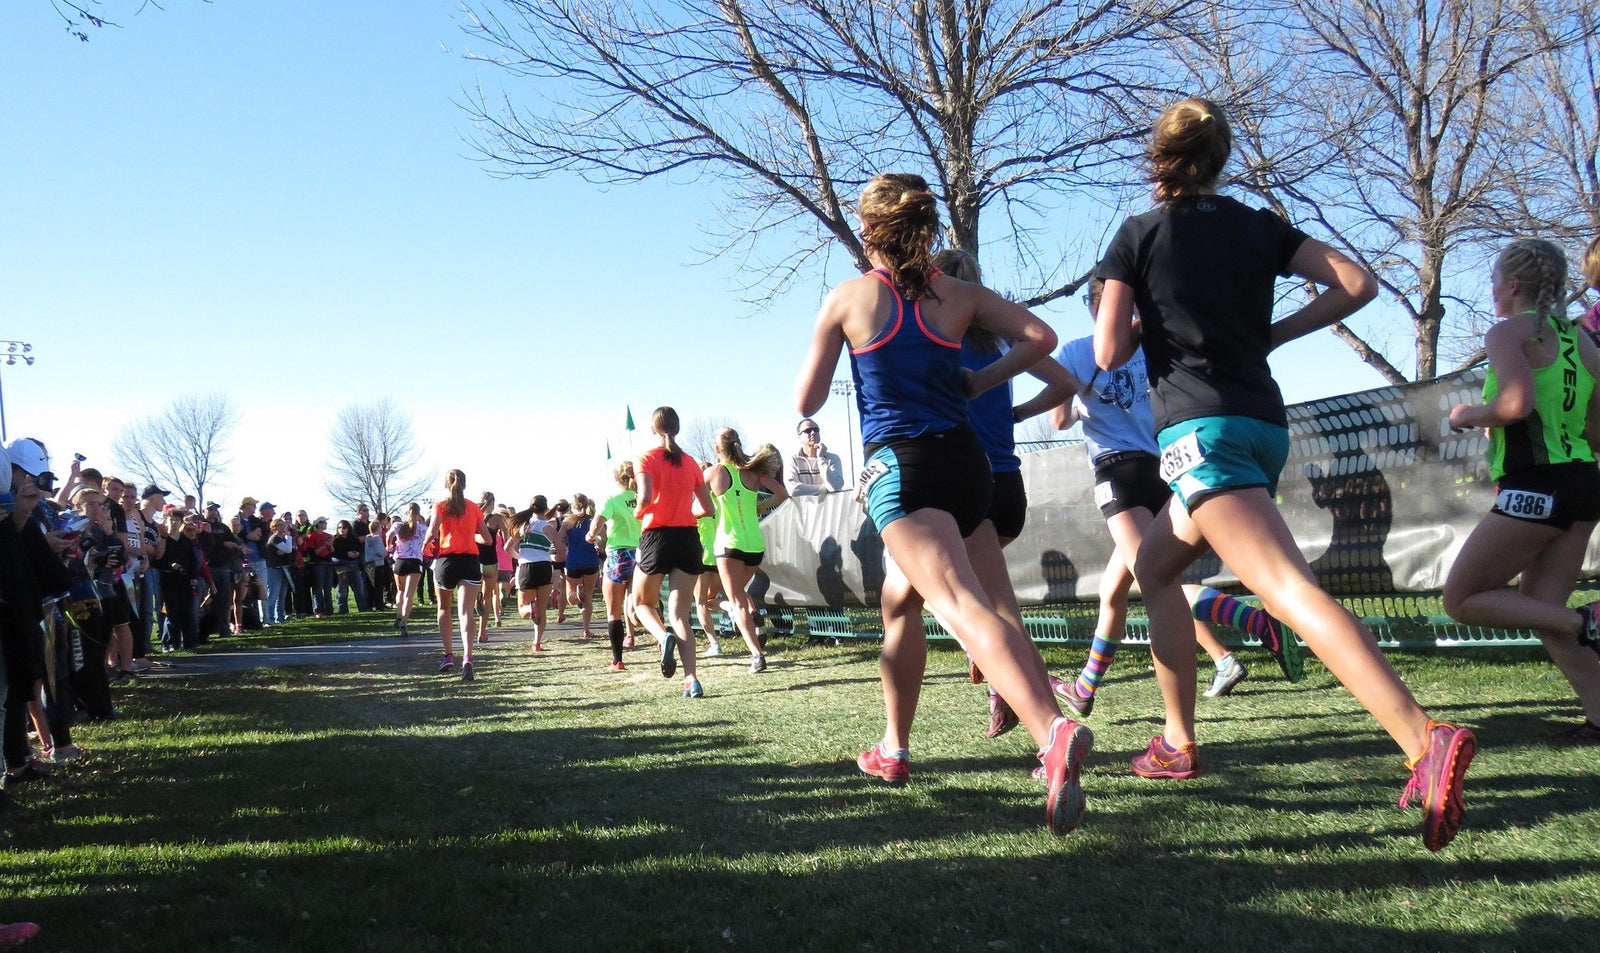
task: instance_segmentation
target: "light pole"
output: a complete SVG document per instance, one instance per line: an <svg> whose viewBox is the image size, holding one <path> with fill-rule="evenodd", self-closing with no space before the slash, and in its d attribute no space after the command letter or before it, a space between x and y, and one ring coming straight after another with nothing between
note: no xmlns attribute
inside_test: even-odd
<svg viewBox="0 0 1600 953"><path fill-rule="evenodd" d="M856 440L853 427L854 409L853 397L855 392L855 384L853 379L838 379L832 381L830 387L830 393L846 398L847 436L847 451L849 455L849 469L846 475L847 484L856 479L857 471L854 462L854 448Z"/></svg>
<svg viewBox="0 0 1600 953"><path fill-rule="evenodd" d="M15 365L20 361L25 365L32 365L36 359L31 355L32 343L8 340L0 342L0 363L9 366ZM3 389L0 389L0 444L8 440L5 423L3 396Z"/></svg>

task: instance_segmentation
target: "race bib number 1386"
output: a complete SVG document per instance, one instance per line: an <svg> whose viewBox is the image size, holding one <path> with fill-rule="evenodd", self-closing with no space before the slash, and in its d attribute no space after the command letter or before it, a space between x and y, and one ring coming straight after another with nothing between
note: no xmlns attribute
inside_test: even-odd
<svg viewBox="0 0 1600 953"><path fill-rule="evenodd" d="M1513 489L1502 489L1496 497L1495 508L1504 514L1516 518L1535 520L1544 520L1552 517L1555 500L1553 495Z"/></svg>

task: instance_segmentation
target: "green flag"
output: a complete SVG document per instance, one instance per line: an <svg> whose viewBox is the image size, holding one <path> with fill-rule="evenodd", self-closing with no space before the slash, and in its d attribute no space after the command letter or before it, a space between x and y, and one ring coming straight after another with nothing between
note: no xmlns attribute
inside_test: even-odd
<svg viewBox="0 0 1600 953"><path fill-rule="evenodd" d="M627 413L625 427L626 431L635 431L635 426L631 411L631 404L627 409Z"/></svg>

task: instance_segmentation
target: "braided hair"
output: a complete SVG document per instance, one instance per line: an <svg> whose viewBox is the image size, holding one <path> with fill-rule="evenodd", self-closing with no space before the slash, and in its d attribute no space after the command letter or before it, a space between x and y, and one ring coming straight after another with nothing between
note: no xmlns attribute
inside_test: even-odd
<svg viewBox="0 0 1600 953"><path fill-rule="evenodd" d="M1539 239L1520 239L1510 243L1501 252L1496 261L1495 270L1501 281L1517 281L1522 285L1524 295L1532 300L1533 305L1539 316L1567 320L1566 290L1568 274L1566 257L1559 247L1550 241Z"/></svg>

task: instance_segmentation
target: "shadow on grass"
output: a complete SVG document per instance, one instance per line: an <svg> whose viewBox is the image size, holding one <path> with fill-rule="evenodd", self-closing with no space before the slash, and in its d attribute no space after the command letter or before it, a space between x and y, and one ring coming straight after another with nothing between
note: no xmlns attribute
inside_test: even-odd
<svg viewBox="0 0 1600 953"><path fill-rule="evenodd" d="M1523 853L1485 857L1467 835L1447 855L1429 856L1415 841L1416 814L1392 810L1403 777L1392 744L1338 700L1318 715L1257 698L1270 722L1234 715L1240 734L1207 747L1215 767L1200 782L1161 785L1126 775L1140 735L1108 728L1086 775L1091 812L1083 830L1060 840L1043 832L1043 789L1027 777L1029 743L1016 737L983 743L965 722L978 690L954 683L929 689L929 718L960 705L961 739L932 742L906 787L891 788L860 775L849 760L850 739L882 727L871 667L862 660L808 653L785 680L726 673L707 700L677 702L674 681L638 676L569 684L600 655L576 651L533 666L507 655L491 658L474 686L417 672L415 665L377 662L325 671L295 669L137 687L124 707L147 720L107 728L98 759L21 800L0 866L6 913L47 923L45 949L142 950L730 950L1172 950L1177 936L1189 950L1584 950L1600 925L1589 902L1600 862L1581 842L1568 846L1547 832ZM1487 832L1593 814L1595 780L1554 772L1486 772L1470 793L1472 830ZM1535 704L1479 716L1488 733L1516 732L1543 710ZM1517 838L1485 838L1484 849L1514 850Z"/></svg>

